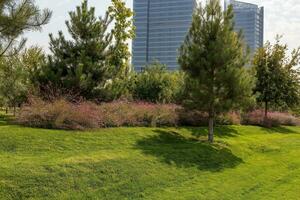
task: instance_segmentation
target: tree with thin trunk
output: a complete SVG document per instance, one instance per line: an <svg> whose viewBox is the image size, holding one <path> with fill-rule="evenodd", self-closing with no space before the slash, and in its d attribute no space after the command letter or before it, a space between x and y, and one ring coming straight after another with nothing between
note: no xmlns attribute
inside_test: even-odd
<svg viewBox="0 0 300 200"><path fill-rule="evenodd" d="M300 103L300 82L299 71L297 67L299 65L300 57L300 48L293 50L291 56L287 56L288 47L280 42L281 37L277 35L276 39L276 43L272 46L269 41L262 48L258 50L254 57L253 62L254 67L257 81L254 90L255 96L256 94L258 104L263 104L264 108L264 114L265 124L268 120L268 112L270 108L276 109L283 108L287 109L297 105Z"/></svg>
<svg viewBox="0 0 300 200"><path fill-rule="evenodd" d="M222 11L219 0L209 0L204 8L200 3L194 11L192 24L184 42L180 49L179 63L183 71L187 73L184 105L197 110L207 112L209 116L209 130L208 139L211 144L214 140L214 125L216 116L231 109L238 109L242 105L249 102L252 98L253 79L248 70L244 67L247 61L248 51L243 41L242 34L234 32L233 11L231 5L226 11Z"/></svg>

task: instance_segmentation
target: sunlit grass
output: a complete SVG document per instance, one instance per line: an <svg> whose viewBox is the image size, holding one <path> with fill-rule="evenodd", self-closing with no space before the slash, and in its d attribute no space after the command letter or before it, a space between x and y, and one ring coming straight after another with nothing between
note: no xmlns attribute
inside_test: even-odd
<svg viewBox="0 0 300 200"><path fill-rule="evenodd" d="M0 126L0 199L106 199L110 200L131 199L220 199L299 199L300 171L300 127L285 127L270 129L248 126L225 126L216 128L217 135L215 144L211 145L203 141L207 130L203 128L123 128L105 129L89 132L79 132L48 130L27 128L11 125L2 116Z"/></svg>

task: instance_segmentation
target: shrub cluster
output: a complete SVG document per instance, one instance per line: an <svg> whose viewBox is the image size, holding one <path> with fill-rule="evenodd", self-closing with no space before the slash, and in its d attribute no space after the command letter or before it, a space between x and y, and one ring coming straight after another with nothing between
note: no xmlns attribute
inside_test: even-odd
<svg viewBox="0 0 300 200"><path fill-rule="evenodd" d="M140 102L117 101L109 103L105 103L98 105L94 103L84 101L76 103L71 103L63 99L55 100L51 102L46 102L39 99L31 99L29 104L23 106L17 118L18 123L28 126L35 127L58 129L78 130L98 128L127 126L131 127L136 126L148 127L171 126L206 126L208 123L208 115L202 112L185 110L180 106L173 104L157 104ZM241 115L237 111L221 115L216 119L216 123L220 125L237 125L241 124L250 125L265 125L263 111L258 110ZM268 125L272 126L285 125L300 125L300 121L295 117L287 113L271 112L269 115L269 120Z"/></svg>
<svg viewBox="0 0 300 200"><path fill-rule="evenodd" d="M52 102L46 102L39 99L31 99L29 104L22 106L22 107L17 118L17 122L24 125L34 127L46 128L61 129L73 129L98 128L98 122L101 121L101 116L97 111L97 106L94 104L89 102L79 103L71 103L63 99L56 100Z"/></svg>
<svg viewBox="0 0 300 200"><path fill-rule="evenodd" d="M276 112L268 112L268 117L266 122L264 116L264 111L262 110L254 110L254 111L244 114L242 118L243 119L242 123L246 125L269 126L268 127L284 125L289 126L296 126L300 125L300 120L296 117L288 113Z"/></svg>
<svg viewBox="0 0 300 200"><path fill-rule="evenodd" d="M177 126L179 121L177 113L178 106L171 104L155 104L140 102L131 103L125 101L121 101L97 105L91 102L87 102L71 103L63 99L52 101L54 102L46 102L39 99L30 100L30 104L24 105L21 109L18 117L17 118L17 122L24 125L32 127L63 129L78 130L95 128L129 126Z"/></svg>
<svg viewBox="0 0 300 200"><path fill-rule="evenodd" d="M135 102L117 101L115 102L102 104L98 106L98 110L99 114L103 116L102 121L100 125L102 127L108 127L131 126L177 126L179 121L178 116L176 113L180 107L176 105L172 104L156 104L141 102Z"/></svg>

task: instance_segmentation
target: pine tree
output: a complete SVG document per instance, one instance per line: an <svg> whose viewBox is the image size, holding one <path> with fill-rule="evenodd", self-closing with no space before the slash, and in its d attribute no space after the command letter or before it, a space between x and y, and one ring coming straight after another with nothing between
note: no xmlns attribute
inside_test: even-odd
<svg viewBox="0 0 300 200"><path fill-rule="evenodd" d="M26 41L24 38L18 41L19 37L27 31L31 31L40 30L42 26L48 23L51 17L52 12L47 9L41 11L35 4L35 0L26 0L22 1L14 0L1 0L0 3L0 57L8 53L13 54L17 53L24 45Z"/></svg>
<svg viewBox="0 0 300 200"><path fill-rule="evenodd" d="M93 7L89 8L87 0L85 0L82 5L77 7L76 11L69 13L70 19L66 24L68 31L71 36L71 40L66 39L62 32L59 32L58 38L54 38L53 35L50 35L50 49L53 55L49 57L49 64L43 68L42 76L39 77L39 83L40 87L46 86L54 89L58 89L64 92L68 91L70 93L90 99L98 96L106 83L106 81L112 77L113 70L109 63L109 59L112 55L115 48L112 41L113 39L113 33L108 29L113 20L108 11L103 19L103 17L96 18L95 13L95 8ZM45 88L41 88L42 91L46 89Z"/></svg>
<svg viewBox="0 0 300 200"><path fill-rule="evenodd" d="M209 131L208 140L213 143L214 137L214 123L216 115L234 108L239 108L239 106L251 100L253 80L244 67L248 53L243 42L241 34L234 32L233 16L233 10L231 5L227 10L222 12L219 0L209 0L204 8L199 4L194 12L192 24L184 42L180 49L179 62L183 71L187 74L185 99L184 104L189 107L209 113Z"/></svg>
<svg viewBox="0 0 300 200"><path fill-rule="evenodd" d="M127 40L133 37L133 31L131 18L132 12L126 7L124 2L120 0L113 0L113 4L109 8L104 17L95 17L95 7L88 7L88 1L86 0L74 11L69 13L70 19L66 24L68 31L71 36L72 40L67 40L61 31L57 39L50 35L50 49L53 55L49 57L49 64L43 68L43 72L38 81L40 87L46 86L46 89L41 88L41 91L51 88L59 90L63 93L67 92L84 98L102 100L106 98L106 86L119 74L124 74L123 71L127 71L130 54L128 48Z"/></svg>

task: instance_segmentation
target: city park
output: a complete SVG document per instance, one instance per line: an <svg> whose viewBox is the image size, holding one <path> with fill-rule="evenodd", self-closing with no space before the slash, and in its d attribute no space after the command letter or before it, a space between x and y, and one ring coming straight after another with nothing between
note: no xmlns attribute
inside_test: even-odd
<svg viewBox="0 0 300 200"><path fill-rule="evenodd" d="M104 16L98 17L95 8L89 6L86 0L74 11L70 11L66 26L69 34L50 34L50 54L46 54L40 46L25 47L26 39L21 39L25 32L39 30L51 20L52 11L38 8L33 0L18 1L7 0L0 2L0 102L1 106L0 123L0 199L231 199L299 199L300 165L299 153L300 131L299 107L300 95L299 74L300 48L289 52L288 46L282 43L279 35L274 44L268 42L254 53L250 53L243 39L243 33L234 31L234 15L232 5L223 11L219 0L209 0L206 5L197 5L193 14L192 23L179 50L178 63L180 70L168 71L166 66L157 61L147 64L142 72L135 72L130 64L131 56L128 41L135 38L135 29L132 17L135 13L121 0L114 0Z"/></svg>

